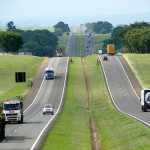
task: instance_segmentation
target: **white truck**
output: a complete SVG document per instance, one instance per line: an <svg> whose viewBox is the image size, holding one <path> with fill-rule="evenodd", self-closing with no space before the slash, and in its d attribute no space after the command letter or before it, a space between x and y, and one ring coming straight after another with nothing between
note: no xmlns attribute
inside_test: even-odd
<svg viewBox="0 0 150 150"><path fill-rule="evenodd" d="M141 90L141 100L140 98L141 102L141 108L144 113L145 111L146 113L147 109L150 109L150 90Z"/></svg>
<svg viewBox="0 0 150 150"><path fill-rule="evenodd" d="M56 51L57 57L62 57L63 53L62 55L62 49L61 48L57 48Z"/></svg>
<svg viewBox="0 0 150 150"><path fill-rule="evenodd" d="M22 102L18 100L14 100L12 101L8 101L3 103L3 115L5 115L5 122L14 122L23 123L23 102Z"/></svg>

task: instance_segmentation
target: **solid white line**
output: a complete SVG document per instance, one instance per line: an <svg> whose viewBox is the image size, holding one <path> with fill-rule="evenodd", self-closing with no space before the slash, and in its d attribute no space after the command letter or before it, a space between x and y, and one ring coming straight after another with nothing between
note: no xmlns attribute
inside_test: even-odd
<svg viewBox="0 0 150 150"><path fill-rule="evenodd" d="M139 99L140 99L133 87L130 81L130 79L129 79L127 74L123 66L117 56L115 56L122 67L124 72L125 72L127 78L134 92L138 98ZM122 57L123 57L123 56L122 55Z"/></svg>
<svg viewBox="0 0 150 150"><path fill-rule="evenodd" d="M104 68L103 64L99 56L98 56L101 63L104 74L106 81L107 86L112 100L113 102L113 103L119 112L120 111L122 113L127 115L145 124L148 126L150 126L150 124L134 116L130 114L126 113L119 109L115 102L113 98L109 87L108 82ZM122 64L121 66L123 67ZM120 61L120 63L121 63L121 62ZM124 69L124 71L125 71L125 70ZM127 74L126 75L127 77ZM130 82L130 84L131 84L131 83ZM133 87L132 86L132 88L133 88ZM136 93L136 95L137 95L137 94ZM130 105L130 104L129 103L129 105Z"/></svg>
<svg viewBox="0 0 150 150"><path fill-rule="evenodd" d="M63 100L64 93L66 82L67 72L68 68L69 56L68 59L66 69L66 73L64 83L63 90L60 103L58 108L57 111L49 121L43 129L37 138L30 150L33 150L35 146L39 140L44 131L54 118L58 112L62 104L62 100Z"/></svg>
<svg viewBox="0 0 150 150"><path fill-rule="evenodd" d="M25 113L34 103L39 94L45 80L44 76L40 87L37 94L32 103L28 106L24 112ZM48 67L49 67L51 62L53 58L52 58L49 63Z"/></svg>

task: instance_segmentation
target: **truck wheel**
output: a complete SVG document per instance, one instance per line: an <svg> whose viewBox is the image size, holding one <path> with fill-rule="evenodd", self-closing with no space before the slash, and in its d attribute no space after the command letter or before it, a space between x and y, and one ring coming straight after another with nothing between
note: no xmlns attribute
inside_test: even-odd
<svg viewBox="0 0 150 150"><path fill-rule="evenodd" d="M146 110L144 106L141 107L143 112L146 112Z"/></svg>
<svg viewBox="0 0 150 150"><path fill-rule="evenodd" d="M23 123L23 114L21 117L21 123Z"/></svg>
<svg viewBox="0 0 150 150"><path fill-rule="evenodd" d="M5 138L5 129L3 129L2 132L2 138Z"/></svg>
<svg viewBox="0 0 150 150"><path fill-rule="evenodd" d="M144 108L143 106L143 111L146 112L145 106Z"/></svg>
<svg viewBox="0 0 150 150"><path fill-rule="evenodd" d="M142 112L144 111L144 106L141 106Z"/></svg>
<svg viewBox="0 0 150 150"><path fill-rule="evenodd" d="M45 115L45 113L42 114Z"/></svg>
<svg viewBox="0 0 150 150"><path fill-rule="evenodd" d="M54 113L55 112L52 112L52 116Z"/></svg>
<svg viewBox="0 0 150 150"><path fill-rule="evenodd" d="M23 123L23 115L21 115L21 120L18 121L19 124Z"/></svg>

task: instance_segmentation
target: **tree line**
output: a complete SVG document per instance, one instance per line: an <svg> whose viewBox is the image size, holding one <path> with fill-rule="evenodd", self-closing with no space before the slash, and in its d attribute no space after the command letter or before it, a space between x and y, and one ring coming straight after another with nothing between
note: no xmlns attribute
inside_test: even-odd
<svg viewBox="0 0 150 150"><path fill-rule="evenodd" d="M123 26L119 26L113 29L111 34L111 38L109 39L104 40L104 43L103 48L106 49L107 44L115 44L116 49L122 49L123 52L136 53L150 53L150 46L149 48L150 42L150 24L149 24L145 22L139 22L141 23L135 22L137 23L131 24L128 27L127 25Z"/></svg>
<svg viewBox="0 0 150 150"><path fill-rule="evenodd" d="M55 51L58 45L58 39L57 30L60 29L62 33L67 32L71 31L70 30L67 24L63 23L64 22L59 22L54 26L55 30L54 34L47 30L35 30L33 31L29 30L25 31L23 30L17 29L12 20L11 22L7 23L7 31L1 31L0 34L0 47L3 51L12 53L23 52L32 52L33 55L40 56L48 56L50 57L55 56Z"/></svg>
<svg viewBox="0 0 150 150"><path fill-rule="evenodd" d="M88 32L91 31L89 32L93 32L97 34L106 34L111 33L112 29L113 29L113 25L110 23L106 21L97 21L99 22L87 23L85 24L85 28L86 27Z"/></svg>

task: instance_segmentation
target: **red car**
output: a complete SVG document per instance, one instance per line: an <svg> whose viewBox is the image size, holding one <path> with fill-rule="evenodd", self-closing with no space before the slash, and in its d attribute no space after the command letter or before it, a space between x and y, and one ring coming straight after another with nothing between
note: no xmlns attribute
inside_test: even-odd
<svg viewBox="0 0 150 150"><path fill-rule="evenodd" d="M107 55L106 57L105 55L103 58L103 61L107 61L108 59Z"/></svg>

